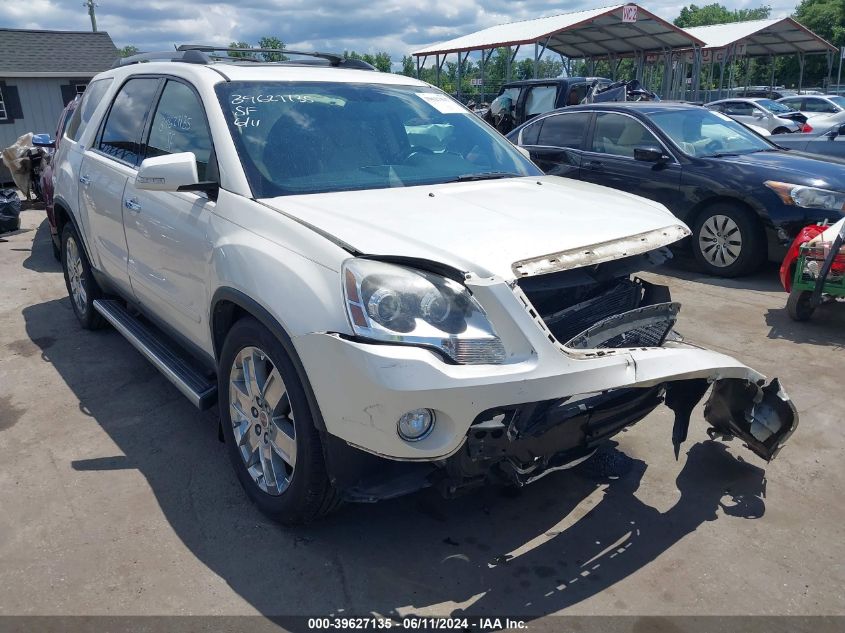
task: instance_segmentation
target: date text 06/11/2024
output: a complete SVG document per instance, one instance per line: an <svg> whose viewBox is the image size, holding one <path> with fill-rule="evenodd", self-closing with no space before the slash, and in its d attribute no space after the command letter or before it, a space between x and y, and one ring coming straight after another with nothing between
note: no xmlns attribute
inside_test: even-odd
<svg viewBox="0 0 845 633"><path fill-rule="evenodd" d="M450 618L406 616L400 620L384 617L368 616L370 617L336 617L308 618L308 626L309 630L385 630L389 629L404 630L449 630L490 632L494 631L519 629L524 630L529 628L524 620L507 618L487 617L468 618L464 617Z"/></svg>

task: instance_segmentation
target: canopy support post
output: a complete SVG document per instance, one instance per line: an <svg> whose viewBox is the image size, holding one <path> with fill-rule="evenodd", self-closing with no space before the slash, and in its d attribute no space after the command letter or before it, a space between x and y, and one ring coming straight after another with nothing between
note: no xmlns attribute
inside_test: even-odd
<svg viewBox="0 0 845 633"><path fill-rule="evenodd" d="M416 58L416 78L420 80L420 58L418 55Z"/></svg>
<svg viewBox="0 0 845 633"><path fill-rule="evenodd" d="M770 91L774 91L775 73L775 59L774 55L770 55L769 59L770 59L771 68L770 83Z"/></svg>
<svg viewBox="0 0 845 633"><path fill-rule="evenodd" d="M746 53L745 58L745 73L744 88L743 95L747 96L751 65L752 64L752 60Z"/></svg>
<svg viewBox="0 0 845 633"><path fill-rule="evenodd" d="M437 53L435 61L435 82L438 88L442 87L441 86L440 77L440 67L441 69L440 55Z"/></svg>
<svg viewBox="0 0 845 633"><path fill-rule="evenodd" d="M506 72L506 76L507 82L511 80L512 73L511 71L512 65L519 50L521 45L517 45L511 56L510 51L510 47L508 47L509 54L507 62Z"/></svg>
<svg viewBox="0 0 845 633"><path fill-rule="evenodd" d="M803 78L805 63L805 57L804 53L798 53L799 69L799 78L798 91L800 95L802 89L803 83Z"/></svg>
<svg viewBox="0 0 845 633"><path fill-rule="evenodd" d="M693 50L692 84L692 91L693 101L700 101L700 77L702 62L702 48L694 45Z"/></svg>
<svg viewBox="0 0 845 633"><path fill-rule="evenodd" d="M826 92L830 93L829 87L831 83L832 78L833 56L832 52L828 51L826 54L827 60L827 66L828 70L827 77Z"/></svg>

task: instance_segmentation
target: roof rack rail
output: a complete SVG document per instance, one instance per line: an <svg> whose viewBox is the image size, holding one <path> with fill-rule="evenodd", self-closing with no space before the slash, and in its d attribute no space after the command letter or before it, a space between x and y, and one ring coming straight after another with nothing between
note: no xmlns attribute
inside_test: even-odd
<svg viewBox="0 0 845 633"><path fill-rule="evenodd" d="M169 61L199 64L208 64L212 62L211 58L203 52L198 50L190 50L180 51L163 51L139 53L128 57L117 59L112 67L115 68L143 62L160 61Z"/></svg>
<svg viewBox="0 0 845 633"><path fill-rule="evenodd" d="M197 52L207 54L211 54L213 59L221 59L213 53L240 53L251 54L272 53L284 55L301 55L320 59L328 61L331 66L369 70L376 70L373 66L362 60L344 58L342 54L311 51L303 51L287 49L267 48L237 48L187 44L178 46L176 50L184 53ZM249 61L249 58L236 58L232 61ZM254 60L260 62L264 60Z"/></svg>
<svg viewBox="0 0 845 633"><path fill-rule="evenodd" d="M206 65L221 61L234 62L245 62L311 65L325 60L330 66L364 70L376 70L372 65L362 60L346 58L339 54L332 53L310 52L285 49L261 48L243 48L221 47L202 45L181 45L174 51L145 52L116 60L112 67L115 68L139 63L157 61L170 61ZM229 53L244 53L249 54L272 53L288 55L300 55L315 58L310 60L289 60L281 62L267 62L263 60L250 57L231 57Z"/></svg>

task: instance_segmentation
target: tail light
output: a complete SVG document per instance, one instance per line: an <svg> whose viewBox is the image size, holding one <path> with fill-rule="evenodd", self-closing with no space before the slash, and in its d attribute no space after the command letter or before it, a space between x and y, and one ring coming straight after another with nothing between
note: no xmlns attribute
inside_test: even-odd
<svg viewBox="0 0 845 633"><path fill-rule="evenodd" d="M802 125L801 132L806 133L812 132L813 128L808 124L807 123L803 123Z"/></svg>

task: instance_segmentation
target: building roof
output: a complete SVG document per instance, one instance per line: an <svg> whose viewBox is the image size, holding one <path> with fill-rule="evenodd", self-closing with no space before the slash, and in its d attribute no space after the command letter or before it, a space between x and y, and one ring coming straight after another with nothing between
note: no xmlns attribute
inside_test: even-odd
<svg viewBox="0 0 845 633"><path fill-rule="evenodd" d="M687 32L704 41L707 48L719 49L734 44L744 45L744 54L751 56L762 56L800 53L821 53L829 51L836 52L837 48L793 19L788 18L749 21L688 28Z"/></svg>
<svg viewBox="0 0 845 633"><path fill-rule="evenodd" d="M632 55L637 52L651 51L669 48L687 48L704 44L698 38L649 12L641 7L633 4L623 5L612 6L493 26L473 33L415 51L413 55L420 56L486 49L539 42L554 51L572 58L595 57L614 55ZM636 22L623 22L623 10L625 6L636 9Z"/></svg>
<svg viewBox="0 0 845 633"><path fill-rule="evenodd" d="M110 68L119 55L117 50L107 32L28 30L0 28L0 77L89 77Z"/></svg>

